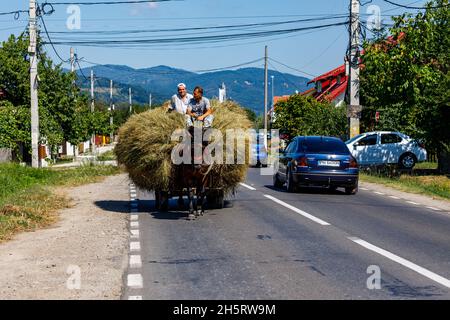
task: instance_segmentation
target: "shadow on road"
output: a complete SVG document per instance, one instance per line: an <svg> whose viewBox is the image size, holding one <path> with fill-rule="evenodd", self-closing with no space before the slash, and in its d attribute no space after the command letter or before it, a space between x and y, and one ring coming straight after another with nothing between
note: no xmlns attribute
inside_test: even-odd
<svg viewBox="0 0 450 320"><path fill-rule="evenodd" d="M124 213L129 213L130 211L130 205L129 201L111 200L100 200L102 201L97 201L96 200L95 205L103 210L111 212Z"/></svg>
<svg viewBox="0 0 450 320"><path fill-rule="evenodd" d="M171 199L169 202L169 210L165 212L155 210L155 200L138 200L138 212L143 213L148 213L157 219L175 220L182 219L186 219L188 212L187 201L186 199L184 208L180 209L177 204L177 199ZM131 206L129 201L109 200L103 200L99 201L95 201L95 205L103 210L111 212L122 213L130 213ZM234 203L230 200L225 200L224 208L232 208ZM206 208L207 213L217 213L221 209L215 210Z"/></svg>
<svg viewBox="0 0 450 320"><path fill-rule="evenodd" d="M293 193L308 194L322 194L331 195L329 194L336 195L346 195L345 192L340 190L341 189L334 190L322 187L303 187L298 189ZM285 188L277 188L271 185L265 185L264 187L269 189L275 191L283 193L288 193Z"/></svg>

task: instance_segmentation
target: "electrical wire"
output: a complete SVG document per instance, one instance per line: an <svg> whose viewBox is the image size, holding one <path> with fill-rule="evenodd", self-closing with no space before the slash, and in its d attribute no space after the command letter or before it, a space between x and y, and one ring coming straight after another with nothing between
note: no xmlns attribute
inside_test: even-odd
<svg viewBox="0 0 450 320"><path fill-rule="evenodd" d="M316 77L315 75L311 74L306 72L293 67L287 65L270 57L268 59L283 66L287 68L298 72L309 76Z"/></svg>
<svg viewBox="0 0 450 320"><path fill-rule="evenodd" d="M450 5L450 4L444 4L435 6L421 7L406 5L400 4L390 0L381 0L392 5L394 5L398 7L409 9L416 9L420 10L425 9L433 9L444 8L448 8Z"/></svg>
<svg viewBox="0 0 450 320"><path fill-rule="evenodd" d="M260 23L229 25L216 26L198 27L180 28L166 29L128 30L112 30L78 31L77 29L76 33L72 31L50 31L49 34L76 34L76 35L83 34L119 35L122 34L150 33L167 32L192 31L204 30L217 29L233 29L247 27L262 27L296 23L305 22L321 21L325 20L342 18L346 18L348 16L337 15L335 16L331 16L315 18L303 19L292 20L286 21L280 21Z"/></svg>
<svg viewBox="0 0 450 320"><path fill-rule="evenodd" d="M69 60L70 59L65 60L63 59L56 49L51 39L46 26L45 21L43 17L46 13L45 11L39 11L37 15L38 17L41 21L48 39L48 42L51 46L56 55L63 63L67 63ZM49 14L48 12L47 14Z"/></svg>
<svg viewBox="0 0 450 320"><path fill-rule="evenodd" d="M91 40L85 41L69 41L71 40L63 41L58 41L52 42L56 45L72 45L97 47L100 46L104 47L108 46L112 47L125 44L132 45L164 44L185 43L201 43L218 41L222 42L225 41L240 40L252 38L272 36L276 35L294 33L301 31L320 29L333 26L339 26L348 24L348 21L336 23L296 28L276 30L263 31L244 33L238 33L218 35L194 37L163 38L145 39L139 39L115 40L109 39L105 40L99 39L96 41Z"/></svg>
<svg viewBox="0 0 450 320"><path fill-rule="evenodd" d="M110 5L131 4L138 4L151 3L166 2L181 1L185 1L183 0L131 0L129 1L111 1L89 2L49 2L49 4L54 5L84 5L88 6L99 5Z"/></svg>

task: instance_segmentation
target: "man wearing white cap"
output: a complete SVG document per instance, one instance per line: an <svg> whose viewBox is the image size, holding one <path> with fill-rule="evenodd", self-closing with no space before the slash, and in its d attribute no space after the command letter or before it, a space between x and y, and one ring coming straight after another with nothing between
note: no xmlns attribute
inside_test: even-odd
<svg viewBox="0 0 450 320"><path fill-rule="evenodd" d="M169 110L178 112L182 114L186 114L186 112L189 102L193 97L191 94L187 93L186 85L183 83L179 83L177 86L178 90L178 94L173 95L171 101L171 106L170 104Z"/></svg>

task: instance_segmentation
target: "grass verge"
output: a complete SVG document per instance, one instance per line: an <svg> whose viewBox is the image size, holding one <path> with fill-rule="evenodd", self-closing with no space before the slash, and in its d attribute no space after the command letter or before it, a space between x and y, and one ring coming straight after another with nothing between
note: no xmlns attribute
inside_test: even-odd
<svg viewBox="0 0 450 320"><path fill-rule="evenodd" d="M67 187L77 186L90 183L99 182L107 176L119 173L120 169L112 166L86 166L68 169L53 170L51 169L35 169L14 164L0 164L0 242L11 238L16 233L22 231L29 231L48 226L57 220L56 211L63 208L70 206L69 199L61 194L60 192L56 193L55 189L62 186Z"/></svg>
<svg viewBox="0 0 450 320"><path fill-rule="evenodd" d="M419 176L401 175L398 177L392 177L392 178L361 173L360 176L361 181L362 181L380 184L403 191L419 194L423 194L446 200L450 200L450 178L444 175L435 175Z"/></svg>

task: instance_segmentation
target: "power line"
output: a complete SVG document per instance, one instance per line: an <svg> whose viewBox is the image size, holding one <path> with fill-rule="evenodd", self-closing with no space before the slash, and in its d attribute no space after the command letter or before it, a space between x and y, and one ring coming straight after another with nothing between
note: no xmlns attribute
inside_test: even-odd
<svg viewBox="0 0 450 320"><path fill-rule="evenodd" d="M270 60L283 66L289 69L305 74L309 76L316 77L315 75L311 74L306 72L293 67L287 65L270 57L269 56L269 60Z"/></svg>
<svg viewBox="0 0 450 320"><path fill-rule="evenodd" d="M44 20L43 15L39 15L39 17L41 20L44 27L45 32L49 41L48 43L50 43L56 55L63 63L66 63L70 60L64 60L60 55L56 49L50 37Z"/></svg>
<svg viewBox="0 0 450 320"><path fill-rule="evenodd" d="M84 5L88 6L97 5L110 5L131 4L136 4L151 3L164 2L181 1L185 1L183 0L131 0L129 1L110 1L90 2L49 2L49 4L54 5Z"/></svg>
<svg viewBox="0 0 450 320"><path fill-rule="evenodd" d="M214 72L227 70L244 66L253 64L258 62L264 60L264 58L261 58L247 62L231 66L218 68L213 69L201 70L192 71L192 72L199 73Z"/></svg>
<svg viewBox="0 0 450 320"><path fill-rule="evenodd" d="M395 6L408 9L417 9L419 10L431 8L430 9L446 8L450 6L450 4L444 4L435 6L421 7L406 5L401 4L394 2L390 0L383 0L383 1Z"/></svg>
<svg viewBox="0 0 450 320"><path fill-rule="evenodd" d="M285 21L279 21L259 23L246 24L230 25L212 26L200 27L178 28L172 29L153 29L141 30L143 29L135 30L110 30L80 31L76 30L76 33L72 31L49 31L50 34L90 34L115 35L126 34L143 33L166 32L192 31L216 29L232 29L246 27L260 27L271 26L304 22L322 21L331 19L346 18L347 16L334 15L336 16L317 17L319 18L300 19Z"/></svg>
<svg viewBox="0 0 450 320"><path fill-rule="evenodd" d="M242 40L251 38L273 36L283 34L295 33L301 31L319 29L334 26L339 26L348 24L348 21L336 23L296 28L276 30L262 31L256 32L227 34L210 36L192 37L165 38L116 40L110 39L104 40L100 39L96 40L79 41L55 41L54 45L67 45L90 46L94 47L97 46L115 46L127 44L132 45L170 44L177 43L200 43L238 40Z"/></svg>
<svg viewBox="0 0 450 320"><path fill-rule="evenodd" d="M90 80L85 76L85 75L82 68L81 67L79 63L79 59L77 57L75 61L75 62L77 65L79 69L81 74L87 82L88 81Z"/></svg>
<svg viewBox="0 0 450 320"><path fill-rule="evenodd" d="M281 76L287 83L291 84L294 88L299 87L298 85L294 83L290 80L281 72L271 63L269 61L269 64L274 70L278 72L279 76L280 74Z"/></svg>

